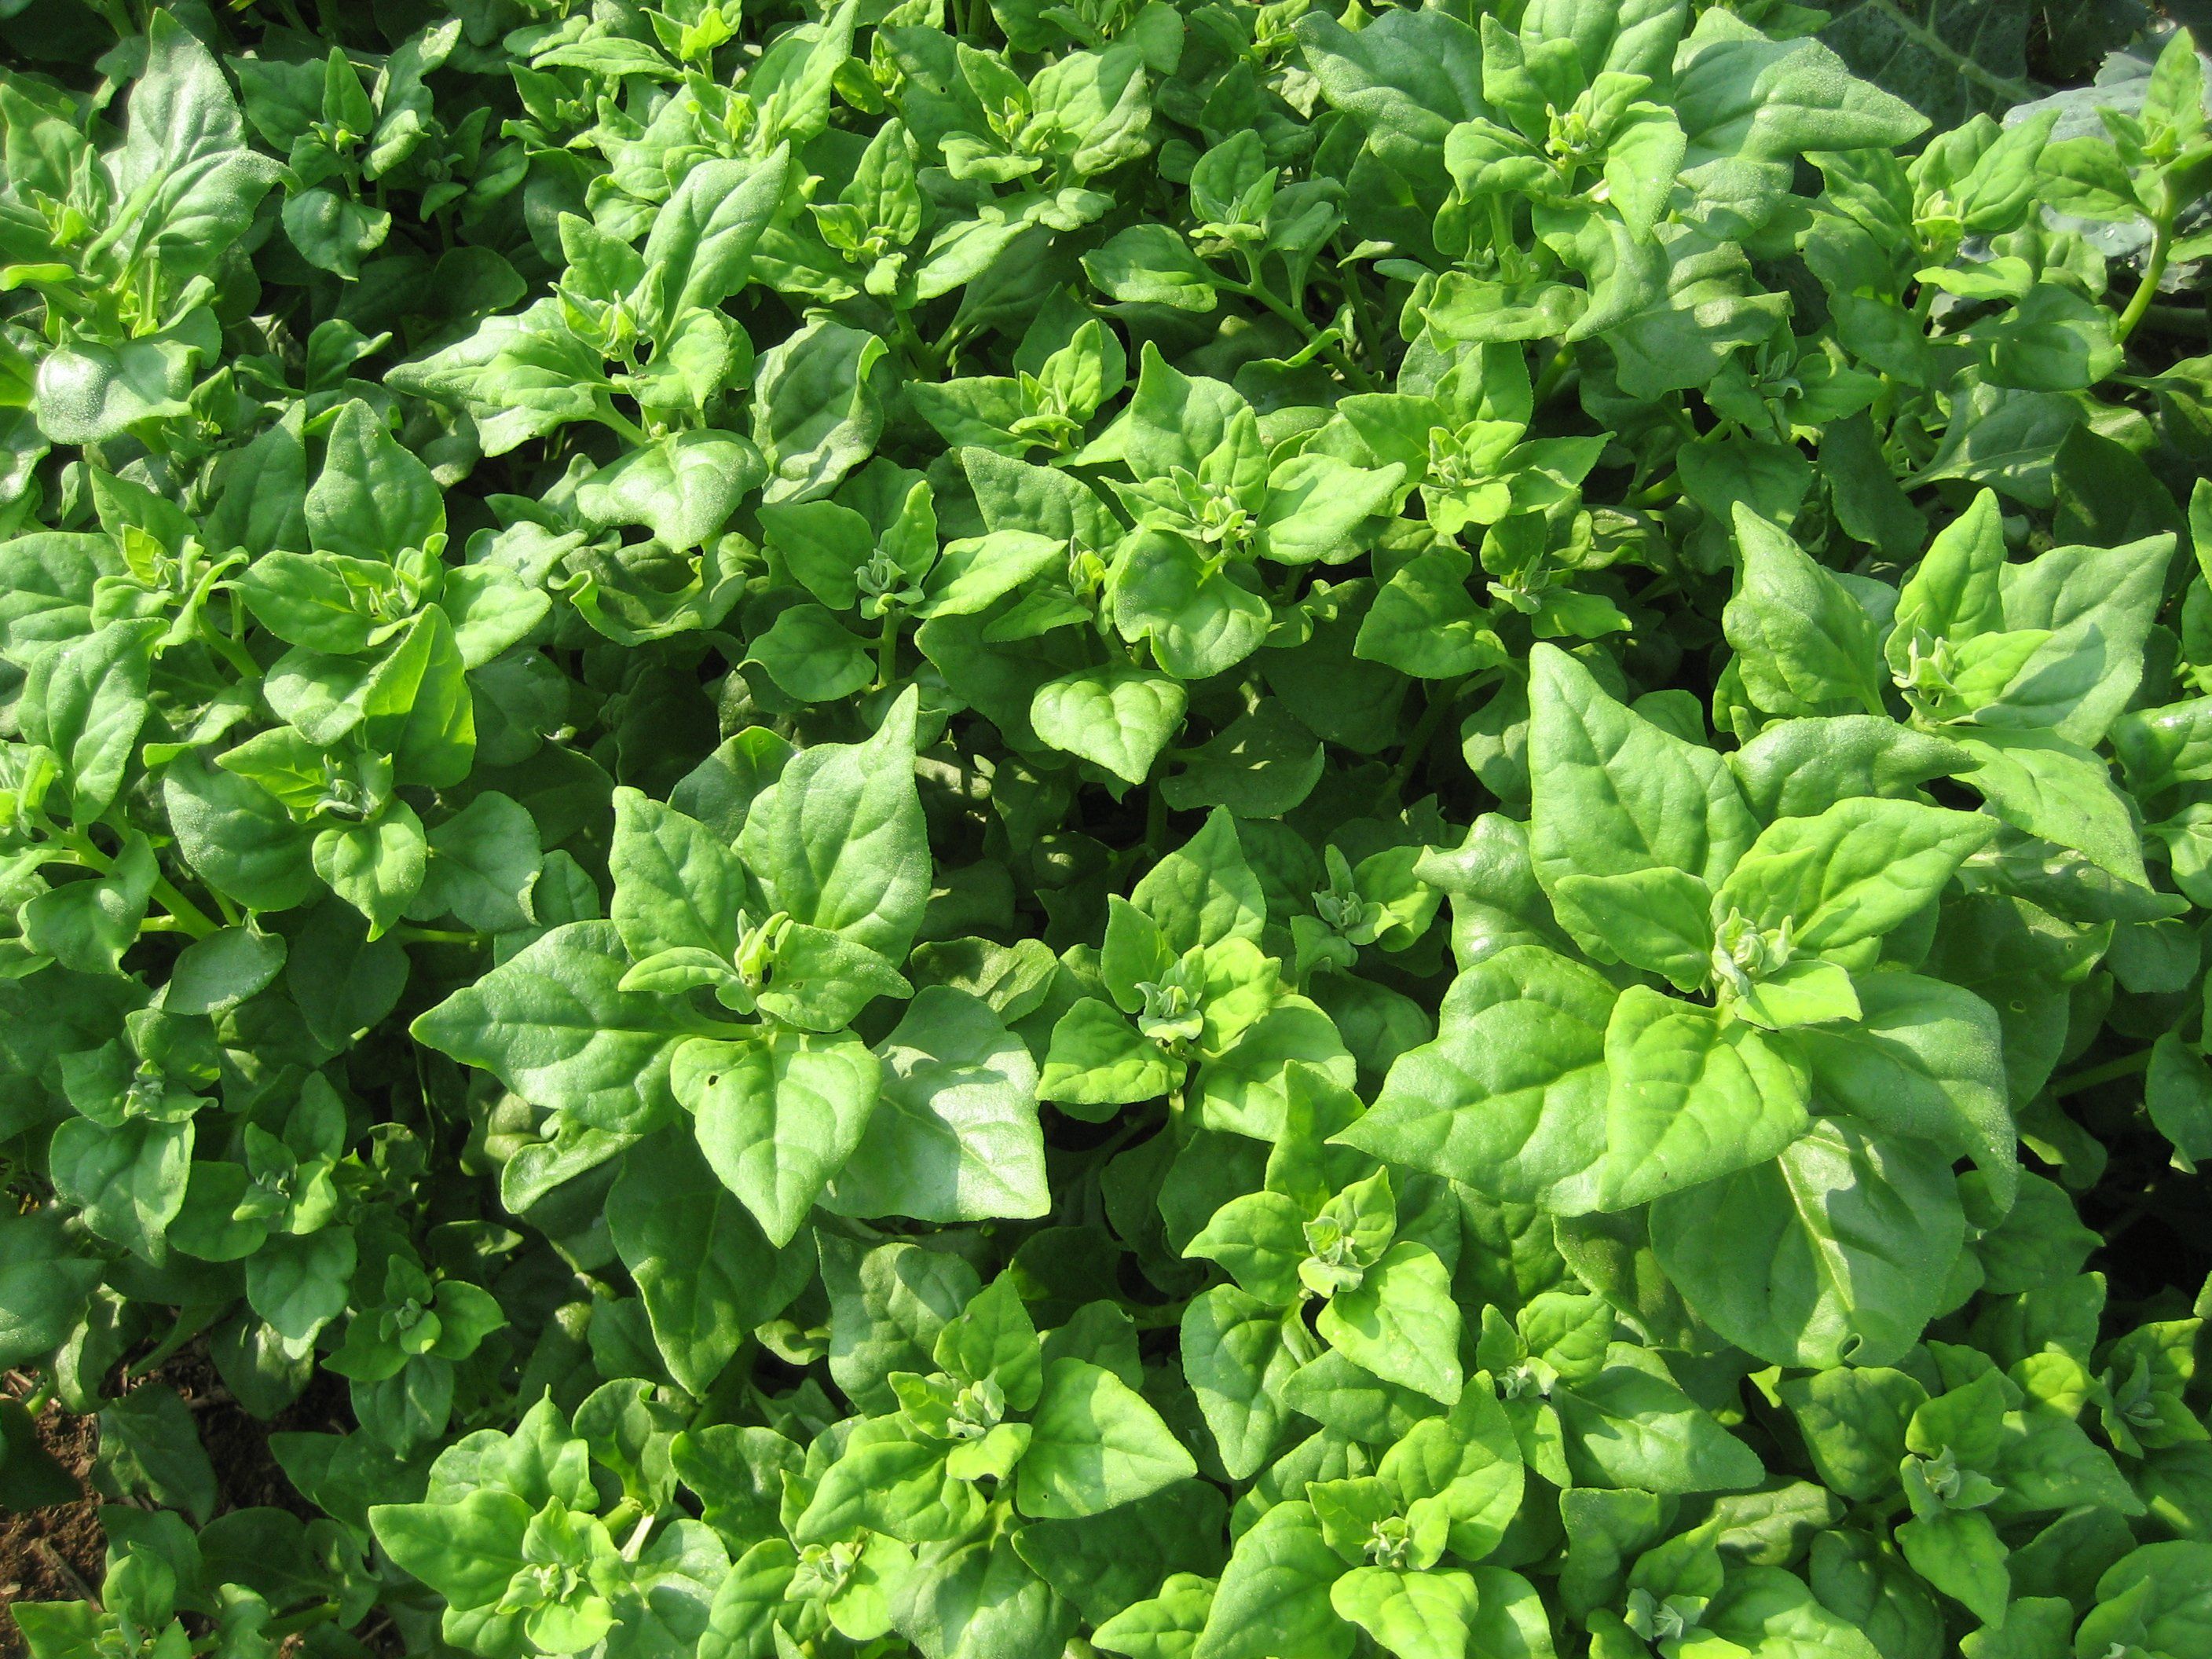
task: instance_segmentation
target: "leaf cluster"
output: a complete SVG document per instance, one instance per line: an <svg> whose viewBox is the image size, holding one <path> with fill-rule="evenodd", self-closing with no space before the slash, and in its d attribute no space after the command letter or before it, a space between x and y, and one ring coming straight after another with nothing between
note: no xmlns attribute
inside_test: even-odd
<svg viewBox="0 0 2212 1659"><path fill-rule="evenodd" d="M1304 0L464 0L316 8L0 5L0 1504L26 1510L81 1496L39 1440L49 1409L94 1419L106 1563L95 1596L9 1609L35 1659L357 1659L395 1650L501 1659L2190 1659L2212 1648L2212 362L2187 305L2212 242L2205 64L2186 29L2143 35L2093 85L2031 98L2021 6L1514 0L1328 9ZM2109 7L2064 39L2039 21L2035 74L2059 79L2142 21ZM266 1448L290 1491L270 1506L202 1440Z"/></svg>

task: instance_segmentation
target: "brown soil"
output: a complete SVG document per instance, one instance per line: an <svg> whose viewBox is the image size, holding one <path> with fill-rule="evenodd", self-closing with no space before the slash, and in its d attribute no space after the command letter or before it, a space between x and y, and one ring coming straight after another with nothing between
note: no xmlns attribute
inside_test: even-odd
<svg viewBox="0 0 2212 1659"><path fill-rule="evenodd" d="M96 1422L50 1404L37 1423L42 1444L77 1481L84 1496L76 1502L26 1512L0 1511L0 1659L16 1659L25 1651L20 1635L3 1610L15 1603L95 1597L104 1572L105 1538L96 1516L101 1501L88 1481L99 1441ZM156 1368L152 1379L173 1387L191 1408L218 1480L221 1510L272 1505L310 1519L319 1512L292 1487L268 1449L269 1435L281 1430L344 1431L351 1426L343 1383L321 1372L303 1396L270 1424L259 1421L237 1405L197 1343ZM19 1399L27 1392L27 1381L11 1372L4 1381L5 1392ZM120 1376L110 1379L110 1395L122 1391Z"/></svg>
<svg viewBox="0 0 2212 1659"><path fill-rule="evenodd" d="M74 1503L24 1512L0 1511L0 1609L17 1602L80 1599L96 1588L102 1576L105 1543L96 1516L98 1503L86 1482L98 1440L93 1419L67 1414L58 1405L50 1405L36 1422L41 1444L77 1480L84 1496ZM0 1655L18 1656L24 1649L12 1619L0 1618ZM24 1392L10 1376L6 1392L17 1398Z"/></svg>

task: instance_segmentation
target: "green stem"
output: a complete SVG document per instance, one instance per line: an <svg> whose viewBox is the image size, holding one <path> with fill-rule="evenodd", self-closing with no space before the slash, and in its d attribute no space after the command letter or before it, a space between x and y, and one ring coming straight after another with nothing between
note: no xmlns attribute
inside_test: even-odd
<svg viewBox="0 0 2212 1659"><path fill-rule="evenodd" d="M1518 248L1514 233L1510 207L1503 193L1492 192L1487 198L1492 240L1492 251L1503 269L1510 257L1517 258Z"/></svg>
<svg viewBox="0 0 2212 1659"><path fill-rule="evenodd" d="M199 620L208 624L196 629L198 636L222 657L249 684L258 683L265 672L239 641L214 626L203 610Z"/></svg>
<svg viewBox="0 0 2212 1659"><path fill-rule="evenodd" d="M885 610L876 647L878 689L889 688L896 678L896 659L898 638L899 612L895 608Z"/></svg>
<svg viewBox="0 0 2212 1659"><path fill-rule="evenodd" d="M1155 781L1147 786L1146 819L1143 845L1156 858L1163 852L1165 831L1166 805L1158 783Z"/></svg>
<svg viewBox="0 0 2212 1659"><path fill-rule="evenodd" d="M283 1638L336 1619L341 1609L337 1601L327 1601L302 1608L263 1627L262 1634L266 1638L280 1641Z"/></svg>
<svg viewBox="0 0 2212 1659"><path fill-rule="evenodd" d="M169 919L174 922L177 929L196 939L204 938L218 931L219 925L167 880L157 878L152 889L153 895L169 913Z"/></svg>
<svg viewBox="0 0 2212 1659"><path fill-rule="evenodd" d="M632 444L641 447L653 441L643 428L613 408L611 398L603 393L597 400L594 412L597 418Z"/></svg>
<svg viewBox="0 0 2212 1659"><path fill-rule="evenodd" d="M1357 268L1340 265L1339 280L1350 307L1357 333L1357 343L1364 354L1371 358L1379 358L1382 336L1373 318Z"/></svg>
<svg viewBox="0 0 2212 1659"><path fill-rule="evenodd" d="M1547 406L1573 365L1572 347L1563 343L1544 367L1534 388L1533 401L1534 408L1541 409Z"/></svg>
<svg viewBox="0 0 2212 1659"><path fill-rule="evenodd" d="M1454 704L1467 677L1463 676L1432 687L1427 704L1403 749L1399 763L1391 775L1388 790L1392 799L1400 798L1445 716Z"/></svg>
<svg viewBox="0 0 2212 1659"><path fill-rule="evenodd" d="M169 1331L152 1351L134 1361L125 1374L131 1379L142 1378L158 1368L164 1361L197 1337L224 1309L222 1305L180 1308Z"/></svg>
<svg viewBox="0 0 2212 1659"><path fill-rule="evenodd" d="M942 366L949 366L952 354L963 337L960 319L957 317L945 328L930 347L933 358Z"/></svg>
<svg viewBox="0 0 2212 1659"><path fill-rule="evenodd" d="M893 308L895 336L912 361L914 366L933 379L942 375L942 362L929 345L921 339L908 313Z"/></svg>
<svg viewBox="0 0 2212 1659"><path fill-rule="evenodd" d="M2152 1051L2147 1048L2113 1060L2074 1073L2053 1083L2051 1091L2054 1096L2062 1097L2106 1083L2142 1073L2148 1067Z"/></svg>
<svg viewBox="0 0 2212 1659"><path fill-rule="evenodd" d="M489 943L492 936L477 931L431 928L401 926L390 929L388 936L401 944L445 944L480 945Z"/></svg>
<svg viewBox="0 0 2212 1659"><path fill-rule="evenodd" d="M2166 267L2172 239L2171 217L2154 220L2153 240L2142 276L2125 310L2122 313L2113 330L2113 339L2116 345L2124 345L2146 314L2156 296Z"/></svg>
<svg viewBox="0 0 2212 1659"><path fill-rule="evenodd" d="M1223 280L1218 286L1251 299L1299 331L1308 344L1316 346L1326 360L1362 392L1372 392L1378 389L1371 376L1346 354L1340 343L1324 338L1324 331L1259 282L1255 272L1254 281L1241 283Z"/></svg>
<svg viewBox="0 0 2212 1659"><path fill-rule="evenodd" d="M112 860L100 851L82 830L70 830L62 832L58 838L60 844L68 848L70 857L55 862L76 862L101 875L111 873L114 868Z"/></svg>
<svg viewBox="0 0 2212 1659"><path fill-rule="evenodd" d="M2156 332L2184 336L2203 336L2212 331L2212 317L2201 307L2154 301L2148 307L2141 325Z"/></svg>

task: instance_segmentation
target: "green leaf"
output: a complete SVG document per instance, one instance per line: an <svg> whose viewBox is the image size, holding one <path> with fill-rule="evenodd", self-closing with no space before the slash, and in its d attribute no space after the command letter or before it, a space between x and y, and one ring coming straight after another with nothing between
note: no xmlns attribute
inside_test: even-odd
<svg viewBox="0 0 2212 1659"><path fill-rule="evenodd" d="M927 1659L995 1659L999 1655L1048 1656L1060 1652L1079 1623L1074 1612L1019 1557L1012 1539L1004 1533L975 1542L935 1544L918 1553L915 1572L908 1579L893 1607L897 1625Z"/></svg>
<svg viewBox="0 0 2212 1659"><path fill-rule="evenodd" d="M1739 502L1735 508L1735 529L1741 556L1737 588L1723 615L1727 638L1737 653L1736 667L1753 701L1772 713L1787 716L1830 712L1826 705L1846 702L1877 717L1883 714L1883 666L1873 618L1835 576L1814 562L1785 532Z"/></svg>
<svg viewBox="0 0 2212 1659"><path fill-rule="evenodd" d="M325 829L316 835L310 849L313 869L332 890L368 920L370 939L378 938L398 922L414 902L427 872L428 842L419 819L404 802L396 802L378 819L369 823Z"/></svg>
<svg viewBox="0 0 2212 1659"><path fill-rule="evenodd" d="M1851 796L1911 798L1921 783L1969 769L1974 763L1966 751L1947 739L1873 716L1848 715L1774 722L1729 757L1753 811L1765 819L1814 815Z"/></svg>
<svg viewBox="0 0 2212 1659"><path fill-rule="evenodd" d="M1091 1638L1093 1646L1133 1659L1188 1659L1206 1619L1214 1589L1213 1581L1187 1572L1176 1572L1162 1579L1157 1595L1128 1602L1117 1613L1099 1624Z"/></svg>
<svg viewBox="0 0 2212 1659"><path fill-rule="evenodd" d="M1269 697L1249 713L1237 717L1204 744L1183 751L1176 759L1179 769L1161 781L1161 792L1172 809L1188 811L1218 805L1246 818L1273 817L1291 811L1310 794L1328 763L1322 742L1289 714L1279 701Z"/></svg>
<svg viewBox="0 0 2212 1659"><path fill-rule="evenodd" d="M1833 1368L1784 1382L1781 1389L1822 1481L1844 1497L1863 1502L1892 1490L1897 1479L1897 1465L1906 1451L1906 1428L1915 1411L1929 1399L1925 1387L1905 1372L1877 1366Z"/></svg>
<svg viewBox="0 0 2212 1659"><path fill-rule="evenodd" d="M758 663L780 689L804 702L827 703L843 699L869 684L876 672L865 644L820 605L800 604L781 611L773 625L752 642L750 660Z"/></svg>
<svg viewBox="0 0 2212 1659"><path fill-rule="evenodd" d="M1540 643L1531 653L1530 771L1534 787L1531 847L1536 871L1570 932L1602 949L1595 927L1558 898L1555 884L1567 875L1620 876L1657 867L1684 871L1717 887L1754 837L1757 830L1723 760L1717 754L1665 731L1607 696L1583 666L1565 653Z"/></svg>
<svg viewBox="0 0 2212 1659"><path fill-rule="evenodd" d="M1679 989L1690 993L1702 988L1712 972L1714 895L1702 880L1682 871L1655 866L1611 876L1566 875L1555 879L1553 890L1561 908L1574 915L1623 963L1665 977Z"/></svg>
<svg viewBox="0 0 2212 1659"><path fill-rule="evenodd" d="M112 622L33 659L21 695L24 734L57 753L70 786L69 815L76 824L89 823L103 814L119 790L135 743L149 714L148 698L155 643L162 630L159 623L127 619Z"/></svg>
<svg viewBox="0 0 2212 1659"><path fill-rule="evenodd" d="M781 1312L811 1268L811 1250L777 1250L704 1161L683 1129L672 1127L648 1137L624 1154L622 1170L606 1197L606 1218L614 1247L638 1285L658 1349L677 1383L702 1398L753 1329Z"/></svg>
<svg viewBox="0 0 2212 1659"><path fill-rule="evenodd" d="M1567 1465L1577 1484L1640 1488L1664 1494L1741 1490L1758 1485L1765 1476L1759 1456L1679 1389L1656 1358L1640 1350L1615 1346L1604 1370L1569 1385L1554 1385L1553 1400L1563 1432Z"/></svg>
<svg viewBox="0 0 2212 1659"><path fill-rule="evenodd" d="M739 921L750 884L746 871L733 850L696 820L629 787L614 791L614 832L608 862L614 884L610 918L630 957L640 962L665 951L695 948L726 958L737 947Z"/></svg>
<svg viewBox="0 0 2212 1659"><path fill-rule="evenodd" d="M1897 1528L1897 1543L1914 1571L1938 1590L1963 1603L1986 1625L2002 1622L2010 1588L2007 1549L1985 1512L1961 1510L1912 1517Z"/></svg>
<svg viewBox="0 0 2212 1659"><path fill-rule="evenodd" d="M732 1041L702 1037L679 1048L671 1079L676 1096L696 1115L698 1143L715 1174L750 1209L775 1247L789 1243L816 1200L859 1146L877 1105L882 1066L877 1056L848 1032L826 1036L763 1026Z"/></svg>
<svg viewBox="0 0 2212 1659"><path fill-rule="evenodd" d="M1202 313L1212 311L1218 304L1215 276L1200 262L1181 234L1167 226L1141 222L1121 231L1097 251L1082 256L1083 269L1093 283L1110 299L1125 303L1167 306L1181 311Z"/></svg>
<svg viewBox="0 0 2212 1659"><path fill-rule="evenodd" d="M1838 802L1814 817L1784 818L1764 830L1719 889L1716 906L1737 910L1764 930L1790 923L1793 943L1803 952L1827 952L1884 936L1936 901L1960 865L1996 836L1997 825L1984 815L1953 811L1907 800L1862 798Z"/></svg>
<svg viewBox="0 0 2212 1659"><path fill-rule="evenodd" d="M673 1119L677 1106L669 1076L673 1054L701 1024L675 999L618 988L628 962L613 922L584 921L556 927L482 978L416 1018L410 1030L415 1039L459 1060L491 1072L516 1093L545 1109L562 1112L593 1127L641 1133Z"/></svg>
<svg viewBox="0 0 2212 1659"><path fill-rule="evenodd" d="M352 1230L339 1225L301 1237L274 1234L245 1260L247 1303L280 1337L295 1345L311 1342L321 1328L341 1315L348 1305L349 1285L358 1257Z"/></svg>
<svg viewBox="0 0 2212 1659"><path fill-rule="evenodd" d="M1386 664L1417 678L1452 679L1496 665L1506 654L1487 611L1477 605L1467 585L1474 563L1462 550L1448 548L1425 552L1407 562L1382 585L1359 629L1354 651L1362 658Z"/></svg>
<svg viewBox="0 0 2212 1659"><path fill-rule="evenodd" d="M873 333L820 316L763 356L756 381L752 440L769 468L765 498L769 502L809 500L827 493L872 451L881 432L894 377L886 342Z"/></svg>
<svg viewBox="0 0 2212 1659"><path fill-rule="evenodd" d="M1337 1138L1379 1158L1468 1182L1494 1197L1573 1214L1597 1206L1599 1167L1605 1151L1606 1030L1617 993L1601 975L1540 946L1513 945L1475 965L1455 979L1442 1006L1438 1038L1398 1058L1372 1108Z"/></svg>
<svg viewBox="0 0 2212 1659"><path fill-rule="evenodd" d="M0 1361L14 1366L40 1357L61 1343L82 1316L86 1300L100 1279L104 1266L98 1259L74 1255L64 1235L60 1214L50 1209L0 1213L0 1240L5 1240L0 1268Z"/></svg>
<svg viewBox="0 0 2212 1659"><path fill-rule="evenodd" d="M122 955L137 941L160 870L150 842L133 831L108 872L94 878L65 883L40 894L21 907L19 920L24 944L76 972L118 975Z"/></svg>
<svg viewBox="0 0 2212 1659"><path fill-rule="evenodd" d="M1273 1659L1287 1652L1314 1656L1314 1659L1348 1659L1355 1640L1353 1630L1337 1615L1330 1599L1330 1589L1345 1571L1345 1563L1325 1540L1310 1504L1297 1500L1276 1504L1237 1540L1191 1659Z"/></svg>
<svg viewBox="0 0 2212 1659"><path fill-rule="evenodd" d="M700 546L719 530L741 498L760 485L769 469L755 443L733 432L694 431L672 434L646 447L631 450L586 480L576 491L577 507L592 527L641 525L672 550L684 551Z"/></svg>
<svg viewBox="0 0 2212 1659"><path fill-rule="evenodd" d="M2075 1636L2076 1653L2107 1652L2111 1644L2134 1644L2152 1650L2179 1654L2201 1643L2212 1626L2212 1606L2208 1605L2204 1571L2212 1562L2212 1547L2199 1539L2146 1544L2124 1556L2100 1576L2096 1586L2097 1604L2083 1619Z"/></svg>
<svg viewBox="0 0 2212 1659"><path fill-rule="evenodd" d="M1297 1365L1284 1334L1282 1312L1235 1285L1214 1285L1187 1304L1181 1323L1181 1361L1224 1467L1233 1480L1247 1479L1262 1467L1282 1431L1286 1409L1281 1389Z"/></svg>
<svg viewBox="0 0 2212 1659"><path fill-rule="evenodd" d="M1938 1309L1962 1240L1964 1220L1946 1155L1917 1141L1875 1139L1845 1119L1822 1119L1771 1164L1729 1175L1713 1186L1662 1198L1651 1211L1652 1242L1662 1267L1698 1312L1729 1340L1772 1363L1788 1365L1888 1364L1903 1356Z"/></svg>
<svg viewBox="0 0 2212 1659"><path fill-rule="evenodd" d="M1982 793L1992 813L2017 830L2079 852L2124 883L2148 885L2142 861L2142 845L2128 802L2116 788L2106 764L2088 750L2044 732L1971 735L1960 729L1957 739L1977 763L1965 780Z"/></svg>
<svg viewBox="0 0 2212 1659"><path fill-rule="evenodd" d="M1019 1463L1016 1501L1023 1514L1039 1519L1077 1519L1128 1504L1195 1474L1195 1462L1150 1405L1111 1372L1079 1359L1064 1357L1048 1364L1034 1418L1030 1445Z"/></svg>
<svg viewBox="0 0 2212 1659"><path fill-rule="evenodd" d="M1846 73L1834 53L1812 40L1777 40L1741 36L1713 42L1677 75L1674 101L1682 126L1690 137L1693 164L1705 154L1761 160L1788 158L1810 151L1901 146L1926 129L1927 121L1899 99Z"/></svg>
<svg viewBox="0 0 2212 1659"><path fill-rule="evenodd" d="M1610 1078L1606 1111L1607 1145L1598 1208L1621 1209L1765 1163L1797 1138L1808 1123L1809 1097L1805 1066L1785 1039L1770 1038L1747 1024L1724 1022L1711 1010L1632 986L1613 1006L1605 1035L1604 1061Z"/></svg>
<svg viewBox="0 0 2212 1659"><path fill-rule="evenodd" d="M867 1217L902 1216L940 1223L1035 1218L1050 1209L1043 1140L1036 1107L1038 1073L1035 1060L984 1002L962 990L933 985L922 989L878 1050L884 1061L879 1101L860 1143L823 1201L838 1212Z"/></svg>
<svg viewBox="0 0 2212 1659"><path fill-rule="evenodd" d="M96 1485L109 1496L151 1498L158 1504L187 1511L203 1528L211 1519L220 1500L216 1476L190 1409L172 1387L152 1382L104 1405L98 1415L100 1450L94 1474Z"/></svg>
<svg viewBox="0 0 2212 1659"><path fill-rule="evenodd" d="M1856 1624L1826 1607L1796 1576L1782 1569L1764 1565L1731 1568L1721 1594L1708 1606L1701 1621L1705 1629L1750 1652L1785 1652L1808 1659L1878 1659L1880 1650Z"/></svg>
<svg viewBox="0 0 2212 1659"><path fill-rule="evenodd" d="M1342 1576L1330 1589L1330 1601L1340 1618L1358 1626L1399 1659L1456 1659L1466 1651L1479 1598L1472 1574L1453 1570L1406 1571L1375 1566L1360 1566Z"/></svg>
<svg viewBox="0 0 2212 1659"><path fill-rule="evenodd" d="M1460 1312L1451 1296L1449 1269L1433 1250L1424 1244L1404 1239L1390 1247L1356 1286L1330 1297L1316 1325L1322 1337L1349 1358L1383 1379L1418 1390L1449 1406L1459 1398L1462 1376L1458 1356Z"/></svg>
<svg viewBox="0 0 2212 1659"><path fill-rule="evenodd" d="M830 1366L833 1381L863 1411L896 1410L896 1401L884 1378L897 1370L925 1372L934 1367L933 1346L939 1334L979 1289L975 1270L963 1259L905 1243L889 1243L865 1252L830 1233L820 1234L823 1282L831 1300Z"/></svg>
<svg viewBox="0 0 2212 1659"><path fill-rule="evenodd" d="M1137 884L1131 894L1130 904L1157 925L1170 961L1190 951L1233 939L1259 941L1267 920L1267 901L1262 884L1246 857L1234 817L1218 809L1209 814L1204 827L1181 847L1160 858Z"/></svg>
<svg viewBox="0 0 2212 1659"><path fill-rule="evenodd" d="M48 1152L48 1173L57 1195L81 1210L85 1224L95 1235L159 1264L166 1256L165 1231L183 1210L194 1140L193 1124L158 1122L134 1117L112 1128L84 1118L72 1118L54 1129Z"/></svg>
<svg viewBox="0 0 2212 1659"><path fill-rule="evenodd" d="M1187 699L1182 686L1165 676L1134 668L1089 669L1058 678L1037 689L1031 705L1030 720L1038 737L1050 746L1095 763L1131 784L1141 784L1150 775L1154 761L1180 725Z"/></svg>
<svg viewBox="0 0 2212 1659"><path fill-rule="evenodd" d="M753 804L738 842L745 862L761 879L775 907L803 922L830 931L874 951L896 964L905 959L928 897L931 877L928 842L914 775L918 700L910 690L893 704L873 736L857 744L819 744L799 753Z"/></svg>
<svg viewBox="0 0 2212 1659"><path fill-rule="evenodd" d="M1166 1093L1175 1080L1166 1055L1110 1003L1086 997L1070 1006L1054 1026L1038 1090L1040 1098L1073 1107L1111 1107L1156 1098Z"/></svg>
<svg viewBox="0 0 2212 1659"><path fill-rule="evenodd" d="M515 932L534 920L532 894L544 866L537 824L526 808L498 791L485 791L453 817L428 832L428 860L416 906L434 915L450 912L467 926L485 932Z"/></svg>
<svg viewBox="0 0 2212 1659"><path fill-rule="evenodd" d="M321 890L312 864L309 834L295 822L274 797L253 782L227 769L208 765L189 750L169 763L162 781L163 800L185 861L215 889L255 910L270 913L289 910Z"/></svg>
<svg viewBox="0 0 2212 1659"><path fill-rule="evenodd" d="M307 526L315 551L388 565L402 550L422 547L446 526L444 500L428 468L391 436L384 418L365 403L355 399L341 407L330 429L323 465L306 498Z"/></svg>
<svg viewBox="0 0 2212 1659"><path fill-rule="evenodd" d="M247 228L261 198L281 174L276 162L247 149L239 108L216 58L167 11L156 10L147 30L145 66L129 98L126 140L114 162L117 198L131 202L137 212L121 225L124 259L157 258L179 283L209 267Z"/></svg>
<svg viewBox="0 0 2212 1659"><path fill-rule="evenodd" d="M762 159L710 159L690 167L671 198L655 216L643 249L644 285L657 296L660 318L672 320L696 307L714 307L747 284L752 252L782 205L790 159L788 147L779 145Z"/></svg>
<svg viewBox="0 0 2212 1659"><path fill-rule="evenodd" d="M1849 1030L1806 1030L1796 1037L1811 1066L1814 1088L1835 1106L1885 1133L1924 1139L1948 1154L1971 1157L1990 1182L1991 1197L2001 1209L2008 1209L2019 1182L2014 1128L2002 1054L2002 1027L1994 1009L1972 992L1917 974L1883 973L1866 976L1857 986L1863 1018Z"/></svg>
<svg viewBox="0 0 2212 1659"><path fill-rule="evenodd" d="M524 1565L525 1535L532 1517L531 1507L513 1492L483 1486L459 1495L451 1502L380 1505L368 1510L368 1519L380 1545L400 1566L434 1588L457 1613L488 1607L499 1600L514 1574Z"/></svg>
<svg viewBox="0 0 2212 1659"><path fill-rule="evenodd" d="M1267 638L1271 617L1267 601L1251 589L1249 574L1213 568L1184 538L1164 532L1140 531L1130 538L1116 556L1110 589L1114 621L1126 640L1149 641L1158 665L1181 681L1200 681L1221 674L1251 655Z"/></svg>

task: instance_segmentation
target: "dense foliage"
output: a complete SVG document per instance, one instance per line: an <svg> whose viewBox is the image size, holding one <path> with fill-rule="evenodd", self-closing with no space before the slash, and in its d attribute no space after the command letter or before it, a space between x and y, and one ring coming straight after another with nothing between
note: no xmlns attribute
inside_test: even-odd
<svg viewBox="0 0 2212 1659"><path fill-rule="evenodd" d="M2212 1207L2203 937L2212 890L2212 375L2197 270L2212 247L2204 67L2185 31L2138 40L2126 4L1968 40L1959 6L1539 0L1408 9L1218 0L458 0L293 4L0 3L0 1507L76 1500L53 1425L96 1418L105 1570L11 1611L34 1655L921 1659L2199 1659L2212 1648ZM1887 28L1942 71L1878 83ZM241 1488L239 1447L267 1448L279 1490Z"/></svg>

